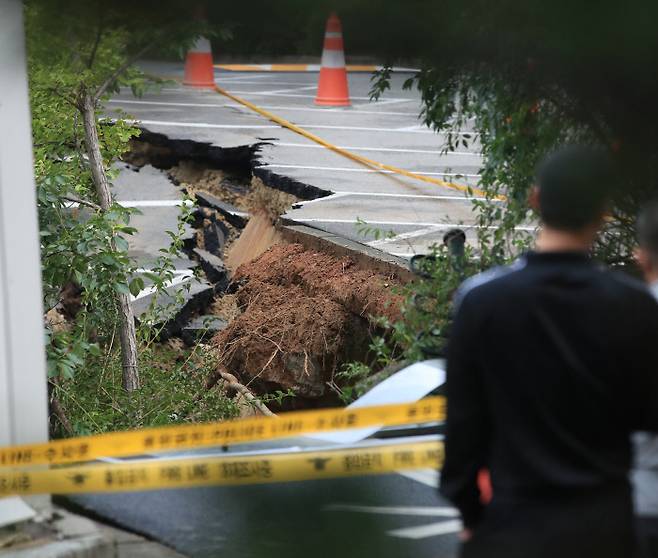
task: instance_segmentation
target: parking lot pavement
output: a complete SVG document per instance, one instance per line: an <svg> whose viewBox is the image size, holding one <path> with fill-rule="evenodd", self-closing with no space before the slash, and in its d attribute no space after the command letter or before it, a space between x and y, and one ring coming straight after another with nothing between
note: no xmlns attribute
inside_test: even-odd
<svg viewBox="0 0 658 558"><path fill-rule="evenodd" d="M107 104L108 113L122 108L150 131L162 133L173 139L189 139L226 148L262 143L257 164L272 172L338 194L303 204L285 214L287 218L364 242L375 240L370 236L364 236L356 224L357 217L382 230L407 235L398 242L380 243L379 247L392 253L405 254L426 251L429 239L439 239L448 227L474 224L471 202L461 191L394 174L375 171L323 147L266 119L247 108L213 91L187 88L174 83L136 99L126 89ZM317 107L313 102L316 91L317 73L228 72L216 71L217 84L236 95L288 120L337 146L373 160L448 181L476 186L481 160L476 139L468 127L461 132L471 143L454 153L441 153L446 137L426 128L419 119L420 99L416 91L402 90L402 84L411 74L393 74L391 89L377 102L370 102L371 74L351 72L349 79L352 107ZM149 71L175 78L182 76L182 65L158 64L146 66Z"/></svg>
<svg viewBox="0 0 658 558"><path fill-rule="evenodd" d="M221 556L252 558L288 557L347 558L398 558L406 555L421 558L455 558L458 544L457 533L461 527L456 510L439 496L428 475L418 474L417 479L396 475L234 487L211 487L134 493L78 496L70 498L76 504L121 527L125 527L170 546L189 557L202 558Z"/></svg>

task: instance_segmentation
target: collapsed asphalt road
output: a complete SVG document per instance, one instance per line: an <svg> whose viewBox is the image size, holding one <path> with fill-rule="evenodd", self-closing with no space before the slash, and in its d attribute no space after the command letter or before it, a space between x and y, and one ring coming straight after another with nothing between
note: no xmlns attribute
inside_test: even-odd
<svg viewBox="0 0 658 558"><path fill-rule="evenodd" d="M73 497L70 501L103 519L169 544L183 554L200 558L220 555L253 557L292 556L416 556L420 558L451 558L456 555L458 523L455 510L438 496L436 473L422 471L412 474L240 487L222 487ZM357 240L368 241L391 253L410 255L439 240L446 228L472 221L470 201L459 192L411 180L369 171L245 110L212 92L173 87L137 100L124 92L112 101L107 109L122 108L136 116L147 130L164 134L170 139L186 139L227 148L261 144L255 172L267 171L335 194L302 203L284 217ZM481 161L476 149L441 157L442 137L423 128L417 119L419 101L416 94L398 89L404 76L396 76L393 96L373 105L368 100L369 74L350 75L354 106L346 109L320 109L312 105L317 74L219 74L219 83L341 146L400 167L437 176L458 172L473 185ZM395 239L376 240L371 235L364 238L355 225L357 218L404 236ZM174 199L156 199L154 189L137 204L150 215L159 207L173 207ZM120 196L121 203L135 205L128 188ZM169 76L183 68L164 68ZM189 263L180 261L180 267L188 270ZM137 239L132 249L141 250Z"/></svg>
<svg viewBox="0 0 658 558"><path fill-rule="evenodd" d="M459 191L368 169L275 124L213 91L178 87L165 87L160 92L147 94L137 100L127 89L111 100L107 111L122 109L136 118L144 128L172 139L192 140L226 148L263 144L258 154L256 173L271 173L336 194L304 203L284 215L289 219L357 240L375 242L378 247L390 253L404 255L427 251L428 245L440 241L445 230L456 225L472 225L474 221L470 200ZM321 108L313 104L318 73L216 72L217 83L229 91L295 123L337 145L373 159L409 170L470 185L476 185L481 161L476 140L468 128L462 132L471 136L472 144L458 152L441 154L446 136L429 131L419 120L420 100L418 92L402 90L401 84L411 74L393 74L392 91L377 103L369 102L370 77L369 73L349 74L352 107L340 108ZM370 235L363 236L355 225L358 217L385 231L391 230L403 237L377 241ZM146 68L153 73L170 76L182 75L182 64L146 64Z"/></svg>

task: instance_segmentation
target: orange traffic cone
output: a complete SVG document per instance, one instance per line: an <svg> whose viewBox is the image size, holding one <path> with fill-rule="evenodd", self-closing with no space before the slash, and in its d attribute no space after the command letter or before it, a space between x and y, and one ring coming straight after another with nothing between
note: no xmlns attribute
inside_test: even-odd
<svg viewBox="0 0 658 558"><path fill-rule="evenodd" d="M345 62L341 23L336 14L332 13L327 21L317 93L315 103L319 105L336 106L345 106L350 105L347 76Z"/></svg>
<svg viewBox="0 0 658 558"><path fill-rule="evenodd" d="M183 84L198 87L215 87L213 62L210 41L203 37L199 37L191 49L187 52L185 66Z"/></svg>

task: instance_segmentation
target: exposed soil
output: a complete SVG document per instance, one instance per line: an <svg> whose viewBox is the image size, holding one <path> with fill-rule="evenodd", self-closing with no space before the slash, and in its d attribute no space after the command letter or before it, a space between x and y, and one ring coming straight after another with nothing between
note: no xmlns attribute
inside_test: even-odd
<svg viewBox="0 0 658 558"><path fill-rule="evenodd" d="M198 192L207 192L247 212L248 206L244 201L250 190L248 179L223 170L208 168L194 161L183 160L167 170L168 175L191 196Z"/></svg>
<svg viewBox="0 0 658 558"><path fill-rule="evenodd" d="M227 268L232 271L236 270L243 264L251 261L265 252L268 248L281 241L280 234L276 231L271 218L263 209L258 209L250 218L248 223L237 240L228 246L226 252L225 263Z"/></svg>
<svg viewBox="0 0 658 558"><path fill-rule="evenodd" d="M371 316L384 316L395 322L400 316L400 298L392 292L398 281L381 273L365 270L348 257L335 257L323 252L307 250L300 244L285 244L275 226L278 217L301 199L313 199L330 193L276 174L253 164L258 145L226 149L185 140L172 140L162 135L144 131L123 159L136 166L149 164L166 170L171 180L192 196L203 193L215 198L201 197L204 205L195 211L195 238L188 251L198 253L203 271L223 276L222 281L213 280L216 294L213 302L199 313L215 315L230 323L207 346L218 358L218 369L207 381L207 388L219 384L225 390L227 373L256 394L292 391L297 397L282 400L286 408L329 405L337 403L335 391L330 388L340 367L353 360L367 361L372 325ZM240 413L253 413L253 406L243 403ZM232 281L227 292L228 276Z"/></svg>
<svg viewBox="0 0 658 558"><path fill-rule="evenodd" d="M296 196L268 187L258 177L252 177L250 182L245 182L244 177L239 177L221 170L205 168L195 161L183 160L167 171L169 176L191 196L200 192L205 192L251 215L245 228L241 230L230 224L220 213L207 208L199 208L199 214L203 221L200 228L204 230L214 222L222 222L226 243L222 254L227 268L233 272L242 264L252 260L281 239L274 227L275 220L299 200ZM207 249L204 235L199 233L196 237L197 248Z"/></svg>
<svg viewBox="0 0 658 558"><path fill-rule="evenodd" d="M231 322L240 315L237 298L235 294L223 294L215 299L208 309L208 313L219 317L226 320L227 322Z"/></svg>
<svg viewBox="0 0 658 558"><path fill-rule="evenodd" d="M260 178L254 176L251 181L249 190L243 202L247 210L253 213L262 211L273 220L286 212L291 206L300 201L296 196L277 189L266 186Z"/></svg>
<svg viewBox="0 0 658 558"><path fill-rule="evenodd" d="M254 280L283 287L300 286L310 296L327 298L341 305L355 315L366 318L370 315L387 317L392 321L399 320L401 298L393 294L393 286L400 286L396 281L381 274L357 268L350 257L337 258L325 253L306 250L301 244L277 244L256 260L237 269L233 279L236 282L247 283Z"/></svg>
<svg viewBox="0 0 658 558"><path fill-rule="evenodd" d="M235 296L242 313L223 331L211 341L217 349L221 365L258 393L276 390L291 390L299 397L293 402L294 406L305 406L311 399L316 404L333 403L333 394L328 388L341 364L348 361L365 358L370 342L368 315L383 315L395 320L399 316L400 299L392 291L394 284L390 278L356 268L350 258L338 259L323 253L307 251L299 244L277 244L255 260L239 267L233 277L238 289Z"/></svg>

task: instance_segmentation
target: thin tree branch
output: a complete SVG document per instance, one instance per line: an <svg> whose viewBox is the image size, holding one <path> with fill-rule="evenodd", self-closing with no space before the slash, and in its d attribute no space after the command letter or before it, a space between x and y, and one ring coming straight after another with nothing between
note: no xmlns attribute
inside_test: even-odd
<svg viewBox="0 0 658 558"><path fill-rule="evenodd" d="M75 108L78 109L80 108L76 101L72 100L56 88L54 87L50 87L47 89Z"/></svg>
<svg viewBox="0 0 658 558"><path fill-rule="evenodd" d="M172 30L180 29L180 21L173 21L171 24L166 26L158 33L154 37L151 41L139 50L134 55L130 57L109 76L101 85L96 92L93 98L96 104L111 84L133 64L140 58L156 45L158 44L160 40L170 36Z"/></svg>
<svg viewBox="0 0 658 558"><path fill-rule="evenodd" d="M95 60L98 48L100 44L103 32L103 21L104 23L103 13L100 8L100 1L98 4L99 11L99 15L97 31L94 43L87 64L87 68L91 69Z"/></svg>
<svg viewBox="0 0 658 558"><path fill-rule="evenodd" d="M92 202L81 199L71 195L67 195L62 197L62 199L85 206L93 209L97 211L102 211L101 206Z"/></svg>
<svg viewBox="0 0 658 558"><path fill-rule="evenodd" d="M257 409L264 415L272 417L276 416L273 412L268 409L247 387L240 383L238 381L236 377L228 372L219 370L219 374L222 379L226 381L228 386L238 392L240 395Z"/></svg>
<svg viewBox="0 0 658 558"><path fill-rule="evenodd" d="M136 54L129 58L121 65L102 83L93 96L94 103L97 103L112 83L132 65L154 46L155 42L151 42L138 51Z"/></svg>
<svg viewBox="0 0 658 558"><path fill-rule="evenodd" d="M51 400L51 406L54 414L58 420L60 424L66 433L69 437L74 435L74 430L65 412L63 407L58 399L54 395Z"/></svg>

